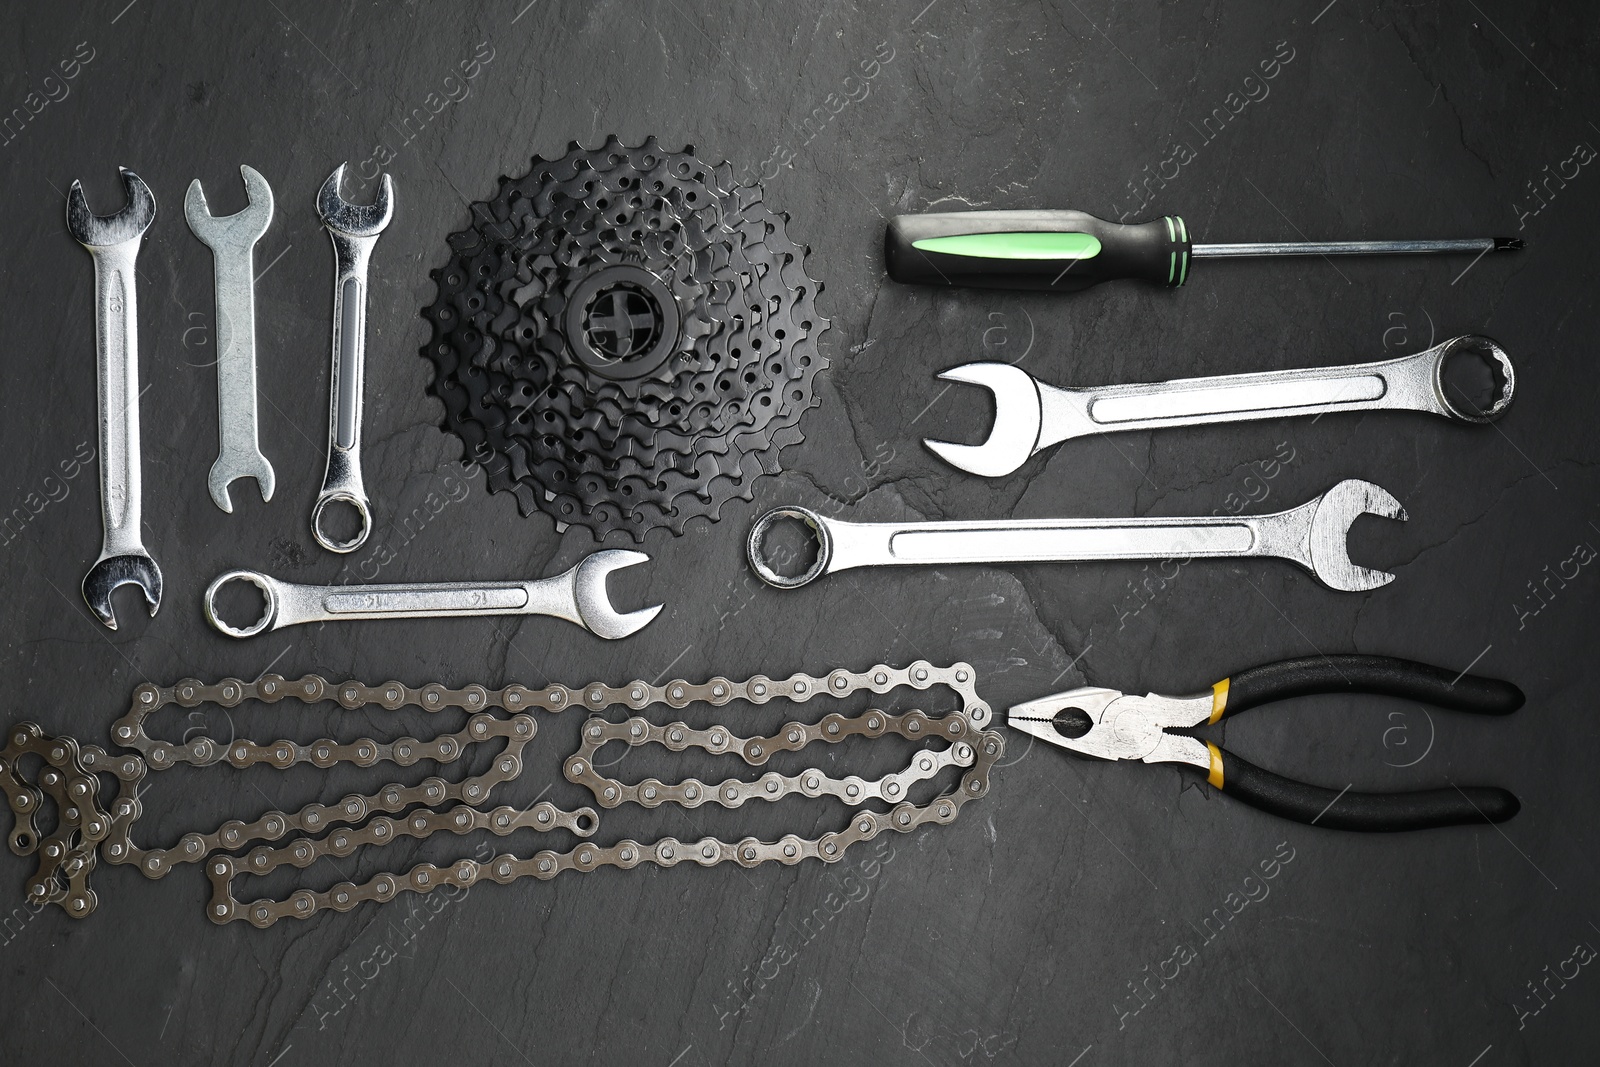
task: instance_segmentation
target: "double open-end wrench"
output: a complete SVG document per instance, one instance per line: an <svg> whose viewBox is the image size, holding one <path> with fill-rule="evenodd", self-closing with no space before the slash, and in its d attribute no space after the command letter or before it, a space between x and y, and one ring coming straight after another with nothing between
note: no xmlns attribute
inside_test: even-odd
<svg viewBox="0 0 1600 1067"><path fill-rule="evenodd" d="M1063 389L1042 383L1012 364L985 362L957 366L938 375L942 379L987 387L994 395L995 421L989 438L979 446L926 440L924 445L956 468L988 478L1012 474L1033 455L1064 440L1099 433L1366 410L1414 410L1472 423L1487 423L1499 417L1510 404L1514 393L1514 372L1507 354L1490 338L1466 334L1413 355L1356 365L1195 378L1158 383ZM1481 411L1462 398L1451 399L1443 373L1451 358L1475 353L1495 370L1497 398Z"/></svg>
<svg viewBox="0 0 1600 1067"><path fill-rule="evenodd" d="M655 618L662 605L624 613L614 610L607 595L606 578L611 572L648 561L649 557L637 551L609 549L593 553L562 574L528 582L453 583L379 585L314 586L286 583L256 572L235 569L216 578L205 592L204 611L214 628L237 639L302 623L325 621L506 615L537 615L557 617L577 624L605 639L619 639L635 633ZM254 624L241 628L226 623L216 612L218 590L236 580L254 585L266 599L266 613Z"/></svg>
<svg viewBox="0 0 1600 1067"><path fill-rule="evenodd" d="M232 512L229 484L247 476L256 480L263 501L271 501L275 485L275 471L259 448L256 388L253 248L273 220L274 204L270 187L262 175L247 165L239 166L248 196L248 207L232 216L212 217L199 179L192 180L185 199L185 216L193 234L213 252L216 310L219 454L210 471L207 484L214 503L227 514Z"/></svg>
<svg viewBox="0 0 1600 1067"><path fill-rule="evenodd" d="M345 164L341 164L318 191L317 210L332 242L336 259L332 335L329 440L326 473L311 516L312 532L318 543L330 551L348 553L362 546L371 531L371 516L362 477L360 458L368 266L373 246L393 215L393 182L385 172L372 205L353 205L343 199L340 190ZM333 540L321 527L328 507L339 502L356 510L361 524L357 533L346 541Z"/></svg>
<svg viewBox="0 0 1600 1067"><path fill-rule="evenodd" d="M98 559L83 579L82 592L87 605L107 627L118 628L110 596L122 584L136 584L143 592L151 617L159 610L163 575L142 544L141 515L141 475L135 263L143 235L154 219L156 207L150 188L131 170L120 168L128 204L113 216L96 216L89 211L80 183L74 180L67 198L67 230L93 256L96 284L96 338L103 545Z"/></svg>
<svg viewBox="0 0 1600 1067"><path fill-rule="evenodd" d="M760 578L777 588L796 588L828 573L867 566L984 563L1064 562L1205 557L1276 557L1298 562L1331 589L1356 592L1378 588L1394 580L1392 574L1355 565L1347 555L1346 536L1354 521L1364 513L1403 521L1407 516L1398 501L1375 483L1346 479L1312 501L1282 512L1256 516L1167 518L1159 517L885 523L853 523L826 518L802 507L780 507L761 517L750 532L747 547L749 562ZM810 528L817 542L817 557L809 569L796 576L781 576L766 562L764 544L768 532L779 520L797 520Z"/></svg>

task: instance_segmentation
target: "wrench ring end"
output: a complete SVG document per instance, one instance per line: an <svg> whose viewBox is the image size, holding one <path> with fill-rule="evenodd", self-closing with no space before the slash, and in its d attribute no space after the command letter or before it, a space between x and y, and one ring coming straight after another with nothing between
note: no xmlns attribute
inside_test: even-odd
<svg viewBox="0 0 1600 1067"><path fill-rule="evenodd" d="M311 527L314 537L323 548L341 554L353 552L362 546L369 536L372 524L370 510L365 499L348 492L337 491L324 494L317 499L311 518ZM319 526L329 504L346 503L356 510L361 520L361 527L355 536L348 541L342 542L335 541L324 534Z"/></svg>
<svg viewBox="0 0 1600 1067"><path fill-rule="evenodd" d="M747 554L751 567L764 582L778 589L792 589L804 586L827 572L833 556L833 540L820 515L806 508L795 506L786 506L773 509L759 518L751 529L747 544ZM817 558L807 570L795 576L783 576L767 565L763 551L766 535L777 522L784 519L797 520L810 528L817 545Z"/></svg>
<svg viewBox="0 0 1600 1067"><path fill-rule="evenodd" d="M234 638L248 638L259 634L272 627L278 615L279 603L275 590L265 577L255 572L243 570L233 570L220 575L206 589L203 602L205 616L212 626L220 632ZM256 587L265 598L265 611L261 619L249 626L241 628L235 627L223 620L216 612L215 599L221 588L234 581L244 581Z"/></svg>
<svg viewBox="0 0 1600 1067"><path fill-rule="evenodd" d="M1436 395L1451 417L1469 423L1484 424L1496 421L1512 403L1515 387L1515 374L1509 356L1499 344L1486 336L1469 334L1453 338L1439 345L1433 371L1433 383ZM1481 410L1453 402L1449 396L1444 378L1445 368L1451 358L1458 350L1476 355L1497 368L1504 380L1493 403Z"/></svg>

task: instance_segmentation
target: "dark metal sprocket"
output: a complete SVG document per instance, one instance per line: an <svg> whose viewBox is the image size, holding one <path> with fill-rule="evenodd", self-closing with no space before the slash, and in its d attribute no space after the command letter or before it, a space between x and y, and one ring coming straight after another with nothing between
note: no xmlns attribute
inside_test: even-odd
<svg viewBox="0 0 1600 1067"><path fill-rule="evenodd" d="M816 338L829 324L814 309L818 284L804 273L804 252L786 234L787 217L765 207L759 186L736 186L729 163L710 167L692 152L664 152L653 138L632 149L611 138L597 151L574 146L558 161L535 157L527 176L502 179L495 199L472 204L472 227L451 235L452 259L434 274L438 297L423 313L433 330L424 352L437 371L429 391L444 403L444 426L486 470L489 489L513 493L523 514L544 510L558 525L583 524L600 540L621 529L638 541L662 525L679 534L695 516L715 520L727 499L750 498L756 477L779 470L779 450L803 439L798 420L816 402L813 382L828 361L817 352Z"/></svg>

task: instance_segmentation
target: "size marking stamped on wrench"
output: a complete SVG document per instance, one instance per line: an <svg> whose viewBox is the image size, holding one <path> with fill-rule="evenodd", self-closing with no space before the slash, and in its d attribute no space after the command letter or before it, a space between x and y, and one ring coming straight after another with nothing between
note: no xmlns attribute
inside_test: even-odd
<svg viewBox="0 0 1600 1067"><path fill-rule="evenodd" d="M612 572L649 561L644 552L610 549L593 553L562 574L528 582L447 583L316 586L287 583L253 571L235 570L220 575L207 589L203 600L206 618L220 632L239 639L302 623L349 620L462 617L493 615L538 615L566 619L605 639L619 639L637 632L656 617L662 605L622 613L611 606L605 582ZM215 609L218 592L233 581L254 585L266 600L265 614L250 626L236 627L223 620Z"/></svg>
<svg viewBox="0 0 1600 1067"><path fill-rule="evenodd" d="M360 462L369 259L377 240L393 216L393 182L385 172L372 205L353 205L344 200L339 192L346 164L341 164L328 178L318 193L317 210L333 244L336 262L331 352L332 361L328 457L324 481L311 514L311 528L316 541L331 552L348 553L358 549L368 538L372 523ZM353 507L359 519L359 530L347 540L337 540L322 529L329 506L338 503Z"/></svg>
<svg viewBox="0 0 1600 1067"><path fill-rule="evenodd" d="M995 419L989 438L978 446L925 439L924 445L954 467L983 477L1001 477L1017 471L1031 456L1066 440L1101 433L1258 420L1346 411L1411 410L1471 423L1488 423L1498 418L1512 402L1515 384L1513 367L1504 349L1487 337L1466 334L1409 356L1355 365L1183 379L1165 382L1064 389L1042 383L1012 364L988 362L967 364L942 372L940 379L985 387L994 395ZM1463 395L1452 400L1444 369L1453 358L1480 357L1496 378L1494 399L1484 408L1476 408Z"/></svg>
<svg viewBox="0 0 1600 1067"><path fill-rule="evenodd" d="M1286 511L1257 516L1159 517L857 523L829 519L803 507L779 507L762 516L753 526L746 545L750 565L762 580L779 589L797 588L829 573L869 566L985 563L1073 562L1200 557L1274 557L1296 562L1333 590L1356 592L1372 590L1392 582L1393 574L1356 565L1349 557L1345 538L1356 519L1367 514L1404 521L1407 515L1397 500L1381 487L1363 480L1344 480L1313 500ZM764 541L771 527L783 520L803 522L817 541L817 557L808 569L795 576L780 575L765 559Z"/></svg>
<svg viewBox="0 0 1600 1067"><path fill-rule="evenodd" d="M213 252L216 314L219 454L208 475L208 487L214 503L225 513L233 513L228 485L241 478L254 478L264 502L272 500L276 472L260 450L258 427L253 250L272 222L275 207L270 187L263 175L246 165L239 166L247 194L247 208L231 216L212 216L199 178L191 182L185 198L185 216L192 233Z"/></svg>
<svg viewBox="0 0 1600 1067"><path fill-rule="evenodd" d="M155 218L156 204L149 187L130 169L120 168L128 204L112 216L97 216L89 211L79 180L69 189L66 218L68 232L92 255L95 271L96 343L103 543L100 555L83 580L82 592L87 605L108 628L118 629L110 595L125 583L140 587L152 618L159 609L163 587L161 571L142 544L142 503L135 264L143 236Z"/></svg>

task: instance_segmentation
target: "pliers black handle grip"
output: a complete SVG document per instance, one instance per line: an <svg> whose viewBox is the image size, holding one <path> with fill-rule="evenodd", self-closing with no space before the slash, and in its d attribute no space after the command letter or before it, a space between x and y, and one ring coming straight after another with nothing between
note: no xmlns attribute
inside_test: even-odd
<svg viewBox="0 0 1600 1067"><path fill-rule="evenodd" d="M1206 741L1211 758L1207 781L1227 794L1257 808L1297 822L1347 830L1384 832L1507 820L1521 808L1514 794L1498 787L1468 786L1395 793L1342 792L1289 779L1259 767ZM1281 661L1240 671L1213 686L1212 722L1278 700L1313 694L1363 692L1410 699L1461 712L1486 715L1507 715L1524 705L1524 693L1510 682L1466 674L1455 675L1438 667L1402 659L1363 655L1332 655Z"/></svg>

